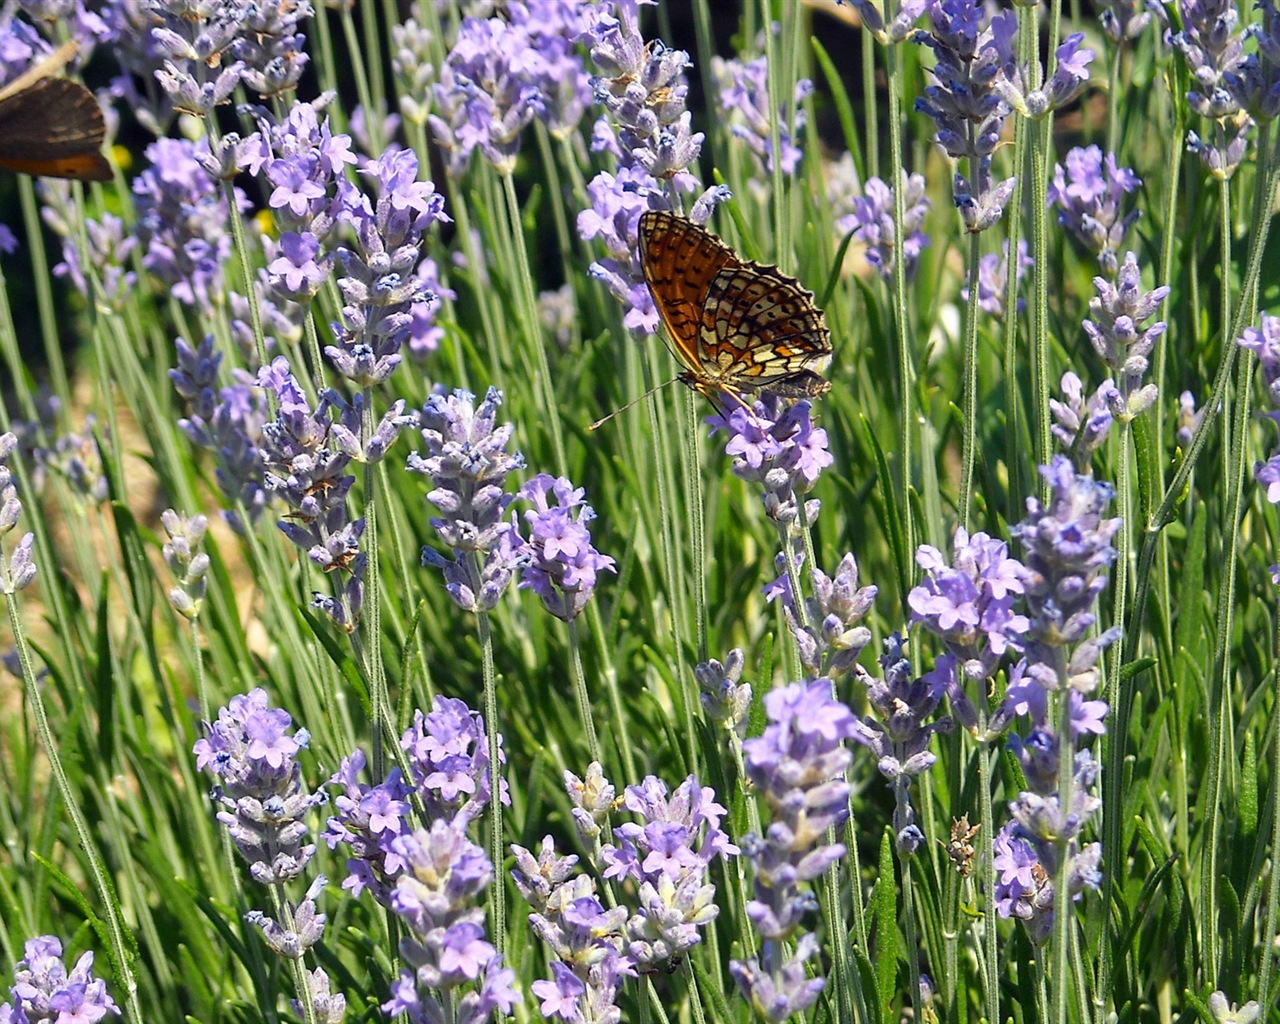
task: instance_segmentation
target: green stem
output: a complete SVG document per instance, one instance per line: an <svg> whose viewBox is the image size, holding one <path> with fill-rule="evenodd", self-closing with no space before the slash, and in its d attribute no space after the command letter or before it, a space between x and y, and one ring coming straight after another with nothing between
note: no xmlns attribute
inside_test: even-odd
<svg viewBox="0 0 1280 1024"><path fill-rule="evenodd" d="M1054 915L1052 936L1051 989L1054 1006L1052 1021L1066 1022L1069 991L1069 962L1071 935L1074 922L1073 907L1069 892L1071 837L1059 836L1056 841L1058 849L1058 860L1054 877ZM1068 683L1065 650L1059 646L1052 649L1057 687L1050 695L1052 728L1058 747L1058 786L1057 797L1059 813L1063 820L1072 804L1074 745L1072 741L1069 697L1071 690Z"/></svg>
<svg viewBox="0 0 1280 1024"><path fill-rule="evenodd" d="M590 759L603 765L599 743L594 723L592 710L581 659L579 643L575 619L569 619L566 623L568 629L571 666L575 696L577 701L580 716L586 735Z"/></svg>
<svg viewBox="0 0 1280 1024"><path fill-rule="evenodd" d="M489 757L490 793L488 808L490 857L495 875L493 883L489 888L489 905L492 929L492 941L498 954L503 955L506 939L505 916L505 887L503 831L503 815L501 799L501 768L499 738L499 713L496 689L497 682L488 612L481 609L476 612L478 633L482 656L483 700ZM479 580L479 571L472 558L475 579Z"/></svg>
<svg viewBox="0 0 1280 1024"><path fill-rule="evenodd" d="M975 232L969 235L969 248L967 273L970 301L966 304L963 349L963 389L964 415L959 513L959 521L967 530L970 522L977 438L978 342L977 307L981 235Z"/></svg>

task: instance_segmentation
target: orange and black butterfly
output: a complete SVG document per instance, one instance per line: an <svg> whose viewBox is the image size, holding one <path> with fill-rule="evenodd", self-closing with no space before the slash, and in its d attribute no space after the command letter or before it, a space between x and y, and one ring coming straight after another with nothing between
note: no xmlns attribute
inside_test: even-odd
<svg viewBox="0 0 1280 1024"><path fill-rule="evenodd" d="M113 176L111 167L101 151L105 135L105 122L101 108L92 93L82 85L65 78L51 77L74 57L77 48L75 42L68 42L0 90L0 167L37 176L72 178L84 181L109 181Z"/></svg>
<svg viewBox="0 0 1280 1024"><path fill-rule="evenodd" d="M639 220L639 239L642 270L677 357L687 368L678 379L714 402L721 392L745 406L744 395L758 392L785 397L815 397L828 391L831 383L822 376L833 351L823 312L815 307L812 294L776 267L745 260L703 228L669 211L646 211Z"/></svg>

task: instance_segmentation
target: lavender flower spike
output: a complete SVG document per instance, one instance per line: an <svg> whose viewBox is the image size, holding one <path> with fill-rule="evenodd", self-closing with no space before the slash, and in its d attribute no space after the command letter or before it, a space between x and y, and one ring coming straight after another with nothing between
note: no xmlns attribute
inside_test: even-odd
<svg viewBox="0 0 1280 1024"><path fill-rule="evenodd" d="M594 549L586 525L596 514L583 500L583 489L574 487L568 479L539 474L521 488L518 497L535 505L525 516L530 528L530 538L518 550L529 560L519 587L534 589L551 615L571 622L584 608L594 591L600 571L614 571L614 560ZM548 497L554 497L556 505L549 504Z"/></svg>
<svg viewBox="0 0 1280 1024"><path fill-rule="evenodd" d="M1144 327L1144 323L1151 318L1170 291L1169 286L1161 286L1149 292L1143 292L1136 256L1131 251L1126 257L1115 285L1101 276L1093 280L1099 294L1089 301L1091 319L1084 322L1084 329L1099 356L1117 374L1120 400L1111 410L1114 417L1124 424L1150 407L1157 398L1156 385L1141 385L1149 366L1149 357L1156 343L1167 329L1163 321Z"/></svg>
<svg viewBox="0 0 1280 1024"><path fill-rule="evenodd" d="M46 935L25 941L23 959L16 964L10 993L14 1002L0 1004L0 1020L10 1024L95 1024L109 1014L121 1015L120 1010L108 993L104 982L92 974L94 955L91 951L84 952L69 973L62 958L62 944L56 936Z"/></svg>
<svg viewBox="0 0 1280 1024"><path fill-rule="evenodd" d="M13 432L0 433L0 538L14 529L22 512L22 507L12 475L7 463L18 447L18 438ZM0 594L11 595L24 588L34 581L37 569L31 558L34 539L33 533L26 533L19 541L6 565L4 554L0 549Z"/></svg>

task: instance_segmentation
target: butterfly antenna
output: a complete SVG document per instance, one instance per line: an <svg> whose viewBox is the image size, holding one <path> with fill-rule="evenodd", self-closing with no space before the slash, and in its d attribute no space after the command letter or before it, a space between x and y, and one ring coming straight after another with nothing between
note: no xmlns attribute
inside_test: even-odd
<svg viewBox="0 0 1280 1024"><path fill-rule="evenodd" d="M586 427L588 431L594 431L610 420L631 408L647 397L676 382L681 378L677 377L663 382L653 387L624 405Z"/></svg>
<svg viewBox="0 0 1280 1024"><path fill-rule="evenodd" d="M69 40L21 75L0 89L0 100L6 99L22 91L41 79L55 74L69 63L78 52L78 42Z"/></svg>

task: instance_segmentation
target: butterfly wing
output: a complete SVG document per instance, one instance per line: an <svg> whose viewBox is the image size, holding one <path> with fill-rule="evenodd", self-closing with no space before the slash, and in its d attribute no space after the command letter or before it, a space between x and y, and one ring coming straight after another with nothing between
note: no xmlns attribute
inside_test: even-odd
<svg viewBox="0 0 1280 1024"><path fill-rule="evenodd" d="M35 175L95 181L111 181L113 171L101 151L105 133L105 121L97 99L83 86L66 78L43 78L19 92L0 100L0 167Z"/></svg>
<svg viewBox="0 0 1280 1024"><path fill-rule="evenodd" d="M708 287L717 274L727 267L737 266L739 262L733 251L704 229L668 211L647 211L640 217L639 234L641 262L645 278L676 355L696 377L704 376L709 368L700 347L700 330Z"/></svg>
<svg viewBox="0 0 1280 1024"><path fill-rule="evenodd" d="M814 306L812 294L776 267L748 261L720 270L708 285L700 328L699 342L704 361L738 390L768 392L789 397L810 397L826 392L831 384L821 376L829 361L833 346L823 313Z"/></svg>

